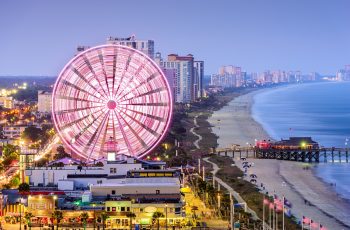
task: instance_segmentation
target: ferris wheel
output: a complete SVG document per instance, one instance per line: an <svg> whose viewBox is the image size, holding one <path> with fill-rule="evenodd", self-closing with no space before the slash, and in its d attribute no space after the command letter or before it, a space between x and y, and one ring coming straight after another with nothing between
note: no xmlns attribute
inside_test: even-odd
<svg viewBox="0 0 350 230"><path fill-rule="evenodd" d="M104 45L91 48L79 54L70 61L61 72L54 86L52 101L52 112L54 124L62 141L75 153L85 159L99 159L106 156L106 143L112 140L115 144L117 153L140 158L150 153L162 139L166 133L169 126L172 114L172 97L168 82L160 68L146 55L139 51L125 46L113 45Z"/></svg>

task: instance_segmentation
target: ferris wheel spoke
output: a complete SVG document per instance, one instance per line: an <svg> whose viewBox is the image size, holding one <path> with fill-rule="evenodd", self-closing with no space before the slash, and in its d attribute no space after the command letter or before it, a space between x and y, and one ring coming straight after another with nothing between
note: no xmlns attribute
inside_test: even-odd
<svg viewBox="0 0 350 230"><path fill-rule="evenodd" d="M99 100L102 99L98 97L94 94L88 91L81 88L66 80L62 80L62 84L70 87L76 90L76 91L80 91L90 95L95 98Z"/></svg>
<svg viewBox="0 0 350 230"><path fill-rule="evenodd" d="M148 117L152 119L158 120L158 121L162 122L167 121L162 117L157 116L150 114L146 113L131 109L127 107L123 108L125 107L122 108L125 109L134 113L139 114L139 115Z"/></svg>
<svg viewBox="0 0 350 230"><path fill-rule="evenodd" d="M73 72L74 73L87 84L94 90L95 90L94 93L96 93L100 95L104 98L107 99L105 96L101 95L97 89L96 88L96 87L91 84L77 69L73 66L71 66L71 69Z"/></svg>
<svg viewBox="0 0 350 230"><path fill-rule="evenodd" d="M86 107L78 108L63 110L59 110L55 112L59 115L60 115L68 113L77 112L77 111L90 110L94 108L97 108L104 107L104 105L99 105L101 106Z"/></svg>
<svg viewBox="0 0 350 230"><path fill-rule="evenodd" d="M94 76L100 87L104 93L105 97L103 98L107 98L108 96L108 92L107 94L104 88L101 84L100 80L99 80L95 71L94 71L88 58L84 55L84 61L85 63L89 68L91 72Z"/></svg>
<svg viewBox="0 0 350 230"><path fill-rule="evenodd" d="M124 140L128 149L133 156L134 154L134 152L125 132L123 127L125 126L122 125L117 113L116 114L116 110L114 110L114 113L116 117L116 120L118 123L119 128L122 134ZM115 124L114 127L116 127Z"/></svg>
<svg viewBox="0 0 350 230"><path fill-rule="evenodd" d="M159 87L161 88L157 88L142 94L140 94L130 98L126 98L126 99L119 101L122 102L127 101L129 100L138 98L153 94L161 92L166 90L166 88L164 87Z"/></svg>
<svg viewBox="0 0 350 230"><path fill-rule="evenodd" d="M95 117L94 118L92 114L93 119L92 122L90 122L87 126L83 127L79 127L83 129L78 133L78 134L73 137L74 141L76 141L91 127L103 114L102 112L99 116Z"/></svg>
<svg viewBox="0 0 350 230"><path fill-rule="evenodd" d="M100 63L102 67L102 71L104 75L105 81L107 88L108 92L108 96L110 93L110 88L108 82L107 73L106 75L104 60L103 55L100 49L98 52L98 54Z"/></svg>
<svg viewBox="0 0 350 230"><path fill-rule="evenodd" d="M120 88L122 82L123 82L125 75L125 74L127 71L129 67L131 60L131 59L134 54L134 52L130 53L132 54L129 54L126 64L125 64L123 72L122 72L120 80L117 88L115 92L114 91L114 83L113 86L113 95L119 94L118 93L118 92Z"/></svg>
<svg viewBox="0 0 350 230"><path fill-rule="evenodd" d="M93 144L93 148L92 148L88 157L88 159L90 159L96 146L96 144L99 138L98 137L100 136L103 129L100 127L104 127L107 120L108 120L109 114L110 113L106 113L103 119L98 126L98 127L87 143L86 148L86 150L84 147L84 152L88 152L87 151L90 147L93 141L95 140L95 143Z"/></svg>
<svg viewBox="0 0 350 230"><path fill-rule="evenodd" d="M152 103L148 103L144 102L146 103L135 103L125 104L128 105L143 106L157 106L164 107L170 105L166 102Z"/></svg>
<svg viewBox="0 0 350 230"><path fill-rule="evenodd" d="M112 95L114 95L115 80L116 68L117 59L117 55L114 55L113 58L113 67L112 65L113 69L113 76L112 91ZM114 49L115 53L117 53L116 50L117 49Z"/></svg>
<svg viewBox="0 0 350 230"><path fill-rule="evenodd" d="M150 128L146 125L142 123L137 119L136 119L128 114L121 110L120 112L124 114L140 126L147 130L150 133L154 136L158 138L161 134L158 133L154 130Z"/></svg>
<svg viewBox="0 0 350 230"><path fill-rule="evenodd" d="M121 98L125 97L124 96L129 94L130 93L135 91L138 92L138 89L144 85L147 84L154 79L160 75L154 74L150 75L149 77L134 88L129 90L123 94L124 95L118 97L118 99Z"/></svg>
<svg viewBox="0 0 350 230"><path fill-rule="evenodd" d="M82 101L91 103L92 101L90 100L84 99L86 98L72 97L63 95L59 95L58 94L57 99L60 99L74 101ZM96 102L98 101L93 101L95 102ZM100 103L99 101L98 103Z"/></svg>
<svg viewBox="0 0 350 230"><path fill-rule="evenodd" d="M145 65L145 63L142 63L141 67L140 65L139 67L135 73L133 75L135 76L131 76L125 85L125 88L130 88L129 85L130 83L134 78L135 77L139 76L139 74L144 67ZM120 95L123 91L118 92L117 90L115 97L115 98L119 98Z"/></svg>
<svg viewBox="0 0 350 230"><path fill-rule="evenodd" d="M129 123L127 122L126 121L123 117L120 116L120 120L121 118L128 127L133 134L143 147L143 148L147 149L149 147L142 139Z"/></svg>
<svg viewBox="0 0 350 230"><path fill-rule="evenodd" d="M61 126L61 129L64 130L67 128L72 126L73 124L78 123L86 119L91 116L93 115L91 114L89 114L76 120L74 120L68 123ZM96 114L102 111L103 109L102 107L101 109L93 113Z"/></svg>
<svg viewBox="0 0 350 230"><path fill-rule="evenodd" d="M102 142L100 143L105 143L106 141L107 134L108 130L108 124L110 116L110 111L107 112L108 116L102 130L101 129L101 134L103 129L103 131ZM99 155L103 155L103 145L101 145L99 151ZM113 127L113 132L114 130L114 125Z"/></svg>

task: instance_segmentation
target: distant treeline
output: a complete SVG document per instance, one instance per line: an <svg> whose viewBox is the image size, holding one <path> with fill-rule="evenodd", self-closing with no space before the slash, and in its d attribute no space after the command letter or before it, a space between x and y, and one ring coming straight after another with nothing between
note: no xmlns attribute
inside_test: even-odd
<svg viewBox="0 0 350 230"><path fill-rule="evenodd" d="M52 91L52 85L55 83L56 77L51 77L53 76L47 77L43 76L37 77L9 76L0 76L0 88L6 88L10 89L15 88L15 84L22 85L23 83L27 83L27 88L25 89L19 89L17 93L13 95L12 95L16 100L30 102L39 100L38 99L38 90Z"/></svg>
<svg viewBox="0 0 350 230"><path fill-rule="evenodd" d="M12 88L16 83L19 85L23 85L21 84L26 83L29 85L27 86L36 85L48 86L53 85L57 77L49 76L0 76L0 88Z"/></svg>

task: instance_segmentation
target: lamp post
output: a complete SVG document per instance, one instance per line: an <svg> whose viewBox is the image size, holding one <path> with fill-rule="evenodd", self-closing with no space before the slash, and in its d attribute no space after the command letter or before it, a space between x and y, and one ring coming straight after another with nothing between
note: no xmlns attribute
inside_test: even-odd
<svg viewBox="0 0 350 230"><path fill-rule="evenodd" d="M166 224L165 222L166 226L166 230L168 229L167 218L167 206L169 205L165 204L166 209L165 207L166 215Z"/></svg>
<svg viewBox="0 0 350 230"><path fill-rule="evenodd" d="M93 224L93 229L95 230L96 226L96 221L95 208L96 204L93 204L94 220L92 221L94 221Z"/></svg>
<svg viewBox="0 0 350 230"><path fill-rule="evenodd" d="M20 230L22 230L22 220L21 222L22 218L22 212L21 208L22 202L22 198L21 196L19 205L20 219Z"/></svg>

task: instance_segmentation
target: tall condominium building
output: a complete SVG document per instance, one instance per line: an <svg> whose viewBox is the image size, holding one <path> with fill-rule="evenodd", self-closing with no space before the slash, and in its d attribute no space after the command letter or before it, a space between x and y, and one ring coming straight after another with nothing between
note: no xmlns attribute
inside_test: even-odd
<svg viewBox="0 0 350 230"><path fill-rule="evenodd" d="M172 54L168 55L167 61L163 61L159 53L157 53L155 61L164 69L175 69L176 75L174 81L173 80L174 86L174 101L180 103L189 103L195 100L197 93L195 93L194 80L195 71L194 68L194 60L193 55L190 54L186 56L179 56L176 54Z"/></svg>
<svg viewBox="0 0 350 230"><path fill-rule="evenodd" d="M217 86L221 86L225 88L232 87L241 87L244 83L244 75L242 72L241 67L236 67L231 65L229 66L223 66L219 68L219 73L217 74L213 74L211 77L211 85Z"/></svg>
<svg viewBox="0 0 350 230"><path fill-rule="evenodd" d="M204 69L204 61L194 61L194 88L195 98L199 98L203 97L203 87Z"/></svg>
<svg viewBox="0 0 350 230"><path fill-rule="evenodd" d="M176 72L177 74L176 69L169 69L162 67L161 68L169 84L169 88L170 87L173 100L175 101L175 91L177 83Z"/></svg>
<svg viewBox="0 0 350 230"><path fill-rule="evenodd" d="M122 45L126 46L131 47L140 51L144 53L150 57L152 59L154 59L154 41L152 40L137 40L133 34L132 36L127 38L113 37L108 37L107 40L107 44L113 44Z"/></svg>
<svg viewBox="0 0 350 230"><path fill-rule="evenodd" d="M47 113L51 113L52 103L51 99L52 97L52 93L50 92L40 90L39 92L38 90L38 112Z"/></svg>

